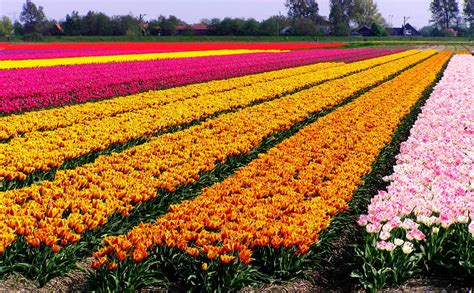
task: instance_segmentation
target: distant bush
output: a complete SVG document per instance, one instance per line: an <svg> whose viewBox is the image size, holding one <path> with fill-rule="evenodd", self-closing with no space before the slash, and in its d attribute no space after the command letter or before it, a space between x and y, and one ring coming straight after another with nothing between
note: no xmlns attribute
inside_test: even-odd
<svg viewBox="0 0 474 293"><path fill-rule="evenodd" d="M25 41L34 42L39 42L44 41L44 36L42 34L35 32L31 33L28 33L24 35L22 39Z"/></svg>

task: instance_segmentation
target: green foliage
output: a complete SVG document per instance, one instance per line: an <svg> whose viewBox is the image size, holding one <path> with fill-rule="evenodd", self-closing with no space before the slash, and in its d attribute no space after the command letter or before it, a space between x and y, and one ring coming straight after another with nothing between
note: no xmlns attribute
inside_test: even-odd
<svg viewBox="0 0 474 293"><path fill-rule="evenodd" d="M266 36L278 36L282 30L289 26L289 22L287 18L283 16L281 16L276 15L268 18L269 19L263 20L260 24L260 31L261 35Z"/></svg>
<svg viewBox="0 0 474 293"><path fill-rule="evenodd" d="M425 37L436 36L433 34L438 31L436 27L430 26L423 26L419 31L423 37Z"/></svg>
<svg viewBox="0 0 474 293"><path fill-rule="evenodd" d="M357 26L361 26L365 25L370 27L374 23L375 23L381 26L385 25L385 20L381 14L378 10L377 4L372 0L354 0L354 5L352 9L351 15L351 19Z"/></svg>
<svg viewBox="0 0 474 293"><path fill-rule="evenodd" d="M17 20L14 23L14 31L15 35L16 35L20 36L24 34L24 29L22 24Z"/></svg>
<svg viewBox="0 0 474 293"><path fill-rule="evenodd" d="M400 248L392 251L380 251L375 246L378 237L367 237L363 250L360 248L356 248L355 252L356 256L360 261L360 268L352 273L351 276L358 279L365 289L374 292L388 285L398 285L420 271L417 267L421 259L421 254L417 253L407 254L403 253Z"/></svg>
<svg viewBox="0 0 474 293"><path fill-rule="evenodd" d="M298 18L300 19L294 19L291 21L290 32L291 35L304 36L320 36L325 35L325 32L323 27L317 25L310 19L302 18Z"/></svg>
<svg viewBox="0 0 474 293"><path fill-rule="evenodd" d="M112 35L112 28L111 21L110 17L103 13L93 11L89 11L82 19L81 33L85 35Z"/></svg>
<svg viewBox="0 0 474 293"><path fill-rule="evenodd" d="M474 36L474 1L472 0L465 0L464 3L463 11L464 17L465 22L468 24L468 28L465 33L465 34L462 35L470 36Z"/></svg>
<svg viewBox="0 0 474 293"><path fill-rule="evenodd" d="M171 15L167 18L162 15L158 18L158 22L160 27L160 34L164 36L172 36L177 34L177 31L176 26L184 23L175 16Z"/></svg>
<svg viewBox="0 0 474 293"><path fill-rule="evenodd" d="M31 247L25 242L24 238L21 237L6 250L0 257L0 279L11 273L15 273L20 272L26 276L31 278L38 282L42 286L48 281L54 277L61 275L68 271L78 267L73 263L69 260L73 258L76 252L77 246L70 246L62 249L60 253L56 253L52 252L51 248L43 244L37 249ZM37 252L41 250L41 254Z"/></svg>
<svg viewBox="0 0 474 293"><path fill-rule="evenodd" d="M13 32L13 25L10 18L7 16L3 16L0 21L0 36L8 36L12 34Z"/></svg>
<svg viewBox="0 0 474 293"><path fill-rule="evenodd" d="M350 0L331 0L330 5L330 12L329 19L331 23L332 30L332 34L336 36L346 36L350 34L350 28L349 24L350 20L351 5L352 1Z"/></svg>
<svg viewBox="0 0 474 293"><path fill-rule="evenodd" d="M422 241L415 243L414 252L405 255L399 247L392 251L382 251L376 248L377 234L366 237L365 243L356 249L356 255L359 260L359 269L353 272L352 276L359 279L362 285L367 289L372 291L388 286L396 286L401 284L409 278L422 272L426 274L433 274L437 273L467 280L474 280L474 253L472 249L474 246L474 240L468 231L467 224L455 224L448 228L436 227L427 227L423 225L420 228L427 237ZM398 229L391 233L398 238L404 238L406 232L402 229ZM411 218L416 218L413 214Z"/></svg>
<svg viewBox="0 0 474 293"><path fill-rule="evenodd" d="M314 21L318 20L319 14L318 15L319 9L317 2L314 0L286 0L285 6L288 10L288 17L294 19L303 18L310 19Z"/></svg>
<svg viewBox="0 0 474 293"><path fill-rule="evenodd" d="M459 11L458 4L456 0L433 0L430 5L430 9L432 16L431 22L435 23L438 27L448 29L450 28L452 24L457 18Z"/></svg>
<svg viewBox="0 0 474 293"><path fill-rule="evenodd" d="M73 10L75 11L72 11L71 15L67 14L65 22L62 23L62 27L66 35L81 35L85 29L81 17L78 12L78 11Z"/></svg>
<svg viewBox="0 0 474 293"><path fill-rule="evenodd" d="M23 6L23 9L20 15L20 20L23 24L24 33L37 33L41 34L46 32L49 28L49 23L46 17L42 6L37 7L31 0L27 0Z"/></svg>
<svg viewBox="0 0 474 293"><path fill-rule="evenodd" d="M381 25L375 22L373 24L372 22L371 28L373 35L376 36L380 37L382 36L386 36L387 34L384 27Z"/></svg>
<svg viewBox="0 0 474 293"><path fill-rule="evenodd" d="M236 289L255 284L259 281L263 281L264 274L258 271L256 267L249 265L245 265L239 262L227 264L223 264L217 259L208 259L203 255L196 257L192 257L177 249L164 247L155 247L151 252L151 256L139 263L135 263L131 260L119 263L117 269L113 270L108 270L104 268L90 274L90 283L99 285L95 289L101 292L116 292L120 291L129 292L134 292L146 286L159 286L173 291L177 286L181 291L202 292L228 292ZM179 280L179 283L171 283L170 280Z"/></svg>
<svg viewBox="0 0 474 293"><path fill-rule="evenodd" d="M35 32L31 32L33 33L28 33L24 34L22 39L25 41L30 42L40 42L44 41L44 36L42 34ZM1 189L1 185L0 187Z"/></svg>

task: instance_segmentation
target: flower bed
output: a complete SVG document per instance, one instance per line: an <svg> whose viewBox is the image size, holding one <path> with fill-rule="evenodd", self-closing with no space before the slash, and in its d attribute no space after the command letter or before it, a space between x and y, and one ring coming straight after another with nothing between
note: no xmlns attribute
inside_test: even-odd
<svg viewBox="0 0 474 293"><path fill-rule="evenodd" d="M374 267L373 271L363 269L361 277L366 284L378 288L391 284L397 284L426 267L433 269L438 268L450 268L455 271L460 269L472 276L474 272L474 188L473 184L474 144L474 95L474 57L466 55L456 55L451 61L443 77L427 101L412 130L409 139L402 145L393 174L386 179L391 182L386 191L380 191L372 200L367 214L360 217L359 224L366 228L366 243L360 248L367 252L361 255L363 261Z"/></svg>

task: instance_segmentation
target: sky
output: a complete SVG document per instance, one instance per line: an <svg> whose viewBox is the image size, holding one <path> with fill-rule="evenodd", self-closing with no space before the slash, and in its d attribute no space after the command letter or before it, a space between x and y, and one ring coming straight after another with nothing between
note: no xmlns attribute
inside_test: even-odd
<svg viewBox="0 0 474 293"><path fill-rule="evenodd" d="M64 19L65 15L76 9L81 15L90 10L104 12L109 15L121 15L131 13L135 15L146 14L146 19L155 18L161 14L166 15L174 15L188 23L197 23L202 19L233 17L254 18L258 20L265 19L280 12L286 15L286 10L284 6L284 0L187 0L33 0L33 2L44 7L47 18ZM419 29L428 24L430 16L429 7L430 0L374 0L378 4L379 10L388 22L392 22L394 26L402 26L404 15L411 18L407 21ZM14 19L19 17L24 0L0 0L0 15L6 15ZM329 12L329 0L317 0L321 15L328 16Z"/></svg>

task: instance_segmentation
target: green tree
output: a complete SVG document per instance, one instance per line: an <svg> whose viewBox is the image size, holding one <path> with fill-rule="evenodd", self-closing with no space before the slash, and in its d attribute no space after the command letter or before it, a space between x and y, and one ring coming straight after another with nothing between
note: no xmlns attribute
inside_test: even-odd
<svg viewBox="0 0 474 293"><path fill-rule="evenodd" d="M287 7L288 11L288 16L293 19L297 19L301 18L310 19L316 22L320 17L318 13L319 9L317 2L314 0L286 0L285 6Z"/></svg>
<svg viewBox="0 0 474 293"><path fill-rule="evenodd" d="M350 34L350 13L351 15L353 0L330 0L330 13L329 18L331 25L333 35L342 36Z"/></svg>
<svg viewBox="0 0 474 293"><path fill-rule="evenodd" d="M290 34L292 35L303 36L315 36L324 35L325 31L312 20L307 18L299 18L297 19L293 19L291 22Z"/></svg>
<svg viewBox="0 0 474 293"><path fill-rule="evenodd" d="M24 32L27 33L38 33L42 34L49 29L49 23L46 17L42 6L37 7L31 0L27 0L23 6L23 9L20 15L20 20L23 24Z"/></svg>
<svg viewBox="0 0 474 293"><path fill-rule="evenodd" d="M7 16L3 16L0 21L0 36L7 36L12 34L13 32L13 25L11 19Z"/></svg>
<svg viewBox="0 0 474 293"><path fill-rule="evenodd" d="M15 35L23 35L25 33L23 25L17 20L14 23L13 28L14 26L14 31Z"/></svg>
<svg viewBox="0 0 474 293"><path fill-rule="evenodd" d="M79 35L82 33L83 29L82 24L82 19L80 15L79 17L78 11L72 11L71 15L67 14L65 20L62 24L62 27L66 35Z"/></svg>
<svg viewBox="0 0 474 293"><path fill-rule="evenodd" d="M357 26L361 26L365 25L370 27L374 23L382 26L385 24L385 20L381 14L378 10L377 4L372 0L354 0L352 9L351 14L351 19Z"/></svg>
<svg viewBox="0 0 474 293"><path fill-rule="evenodd" d="M110 17L103 13L99 12L90 11L82 18L82 22L81 26L83 35L101 36L106 35L112 35L112 26Z"/></svg>
<svg viewBox="0 0 474 293"><path fill-rule="evenodd" d="M474 29L474 0L465 0L464 5L463 11L465 20L469 25L469 26L471 33Z"/></svg>
<svg viewBox="0 0 474 293"><path fill-rule="evenodd" d="M246 20L244 25L242 29L242 34L246 36L255 36L260 35L260 24L259 22L252 18Z"/></svg>
<svg viewBox="0 0 474 293"><path fill-rule="evenodd" d="M123 15L119 16L113 16L110 21L111 25L111 29L112 35L123 36L123 35L136 36L140 34L140 24L139 20L135 17L131 15Z"/></svg>
<svg viewBox="0 0 474 293"><path fill-rule="evenodd" d="M388 35L387 34L385 28L381 25L375 22L373 24L372 22L371 29L374 36L378 36L379 37Z"/></svg>
<svg viewBox="0 0 474 293"><path fill-rule="evenodd" d="M289 23L287 18L283 16L281 16L275 15L268 18L269 19L263 20L260 24L260 30L262 35L271 36L275 35L279 35L282 30L289 26Z"/></svg>
<svg viewBox="0 0 474 293"><path fill-rule="evenodd" d="M451 27L451 23L456 20L459 13L459 9L458 4L456 0L433 0L430 5L430 9L432 16L431 22L436 24L442 28L448 29Z"/></svg>
<svg viewBox="0 0 474 293"><path fill-rule="evenodd" d="M161 23L158 21L160 20L150 20L148 24L148 30L151 36L157 36L161 34Z"/></svg>
<svg viewBox="0 0 474 293"><path fill-rule="evenodd" d="M180 24L185 24L175 16L171 15L167 18L164 16L160 16L158 20L160 24L161 34L161 35L165 36L169 36L176 35L177 31L176 26Z"/></svg>

